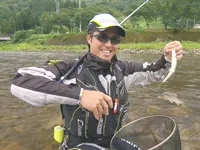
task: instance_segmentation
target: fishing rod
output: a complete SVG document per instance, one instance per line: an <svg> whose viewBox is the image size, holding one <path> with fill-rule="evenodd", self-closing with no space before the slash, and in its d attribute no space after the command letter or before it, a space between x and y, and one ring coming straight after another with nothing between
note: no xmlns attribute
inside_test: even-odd
<svg viewBox="0 0 200 150"><path fill-rule="evenodd" d="M120 24L121 25L126 21L136 12L144 5L150 0L146 0L145 2L136 9L123 20Z"/></svg>
<svg viewBox="0 0 200 150"><path fill-rule="evenodd" d="M177 63L176 54L175 50L172 50L172 54L171 67L169 72L162 82L163 83L167 81L175 71L176 69ZM147 0L143 3L136 9L123 20L120 24L121 25L126 21L136 12L144 5L150 0Z"/></svg>
<svg viewBox="0 0 200 150"><path fill-rule="evenodd" d="M81 63L86 55L88 54L86 53L82 58L78 60L74 66L64 75L57 81L61 83L62 83L64 79L68 77ZM119 24L121 25L126 21L136 12L144 5L150 0L146 0L143 4L142 2L142 5L141 5L130 14Z"/></svg>

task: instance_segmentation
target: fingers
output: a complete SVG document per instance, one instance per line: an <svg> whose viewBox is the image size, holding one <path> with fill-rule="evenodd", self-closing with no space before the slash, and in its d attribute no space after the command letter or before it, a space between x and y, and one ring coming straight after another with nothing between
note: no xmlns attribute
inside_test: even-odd
<svg viewBox="0 0 200 150"><path fill-rule="evenodd" d="M95 106L93 110L92 110L94 115L97 120L98 120L103 117L102 116L102 115L104 111L107 116L109 113L108 106L106 102L105 101L101 101L102 104L98 103L96 107Z"/></svg>
<svg viewBox="0 0 200 150"><path fill-rule="evenodd" d="M96 91L84 90L80 101L80 105L84 108L88 110L93 112L96 119L98 119L102 117L102 113L106 113L104 114L107 115L109 114L109 105L112 109L113 105L113 103L111 97L101 92Z"/></svg>
<svg viewBox="0 0 200 150"><path fill-rule="evenodd" d="M110 107L111 108L113 108L113 102L110 96L109 96L105 94L104 95L104 99L108 104Z"/></svg>
<svg viewBox="0 0 200 150"><path fill-rule="evenodd" d="M93 113L96 119L99 120L99 114L97 109L96 107L93 111Z"/></svg>
<svg viewBox="0 0 200 150"><path fill-rule="evenodd" d="M108 104L104 101L102 101L101 104L103 108L103 112L107 115L109 115L109 109Z"/></svg>
<svg viewBox="0 0 200 150"><path fill-rule="evenodd" d="M177 51L181 50L182 48L182 46L179 41L175 41L168 43L165 47L165 52L167 53L171 53L171 52L173 49Z"/></svg>
<svg viewBox="0 0 200 150"><path fill-rule="evenodd" d="M98 117L101 118L102 116L103 110L103 106L100 104L98 104L97 107L98 113Z"/></svg>
<svg viewBox="0 0 200 150"><path fill-rule="evenodd" d="M183 56L183 47L179 41L175 41L171 42L167 44L166 45L164 49L165 49L165 54L166 54L169 59L170 57L171 53L173 49L176 51L177 59L181 59Z"/></svg>
<svg viewBox="0 0 200 150"><path fill-rule="evenodd" d="M182 59L183 55L183 50L178 50L180 51L176 52L177 58L178 60Z"/></svg>
<svg viewBox="0 0 200 150"><path fill-rule="evenodd" d="M100 99L98 104L97 104L98 118L98 119L101 118L103 113L105 113L105 115L109 115L109 109L108 105L105 101L104 99Z"/></svg>

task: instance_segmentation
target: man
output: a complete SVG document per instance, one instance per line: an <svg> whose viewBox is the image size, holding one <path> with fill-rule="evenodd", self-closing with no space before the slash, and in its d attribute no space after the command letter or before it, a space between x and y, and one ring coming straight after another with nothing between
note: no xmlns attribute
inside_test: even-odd
<svg viewBox="0 0 200 150"><path fill-rule="evenodd" d="M52 64L49 60L43 67L29 67L19 69L12 82L11 89L12 94L25 101L33 105L41 106L51 103L56 103L61 104L61 109L62 115L65 121L65 127L68 133L69 137L67 144L69 148L78 146L79 147L83 146L78 144L85 143L92 143L102 147L109 147L109 143L115 132L119 130L125 119L129 103L128 104L127 90L130 85L144 85L154 81L162 81L167 70L170 65L170 57L173 48L176 52L177 58L181 59L183 56L182 45L177 41L171 42L166 45L164 49L164 53L156 63L138 63L118 60L116 54L121 37L125 37L125 31L121 25L117 21L114 17L106 13L101 13L103 14L96 15L90 22L88 26L88 32L86 37L89 48L89 52L77 61L73 60L60 61ZM93 144L85 144L85 146L91 145Z"/></svg>

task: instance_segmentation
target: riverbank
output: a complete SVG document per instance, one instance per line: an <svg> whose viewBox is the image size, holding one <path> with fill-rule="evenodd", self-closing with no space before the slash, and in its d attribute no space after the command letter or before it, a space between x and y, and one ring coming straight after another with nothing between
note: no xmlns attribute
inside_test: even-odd
<svg viewBox="0 0 200 150"><path fill-rule="evenodd" d="M88 50L87 44L81 45L48 45L36 44L28 43L22 42L24 43L18 43L14 44L10 42L3 42L1 43L0 44L0 51L55 51L60 52L58 51L75 52L83 52ZM139 54L144 53L159 54L163 53L163 49L165 45L168 42L151 42L147 43L123 43L119 45L119 53L130 53ZM182 44L184 48L184 54L191 54L200 55L200 43L196 42L186 41L182 41Z"/></svg>
<svg viewBox="0 0 200 150"><path fill-rule="evenodd" d="M121 49L120 48L119 53L123 53L138 54L163 54L163 50L162 48L160 49ZM200 48L196 49L191 49L189 50L184 48L183 54L186 55L195 55L200 56Z"/></svg>

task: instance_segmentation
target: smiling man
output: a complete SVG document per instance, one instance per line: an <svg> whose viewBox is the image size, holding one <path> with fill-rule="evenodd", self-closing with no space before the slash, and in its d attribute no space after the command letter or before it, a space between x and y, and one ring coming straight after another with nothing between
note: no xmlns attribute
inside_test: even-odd
<svg viewBox="0 0 200 150"><path fill-rule="evenodd" d="M99 32L95 32L92 34L88 34L87 36L87 40L91 47L91 53L92 53L100 58L104 60L110 61L115 54L118 48L118 44L120 43L120 36L118 32L118 28L114 27L111 27L105 31Z"/></svg>
<svg viewBox="0 0 200 150"><path fill-rule="evenodd" d="M87 41L90 46L91 46L91 53L92 53L100 58L104 60L110 61L115 54L118 48L118 44L120 43L121 36L124 37L125 37L125 31L123 28L117 21L114 17L108 14L101 14L96 16L90 21L88 27ZM109 19L109 23L108 21Z"/></svg>
<svg viewBox="0 0 200 150"><path fill-rule="evenodd" d="M121 37L125 37L125 30L111 14L103 13L95 16L90 22L88 26L88 32L86 36L87 42L88 42L89 52L77 61L73 60L60 61L52 63L52 61L47 61L43 67L32 67L20 68L17 73L12 82L11 89L12 94L25 101L33 105L41 106L52 103L61 104L61 111L65 124L66 134L68 134L69 139L63 139L62 148L67 149L74 147L81 149L103 149L103 147L109 148L110 141L116 131L118 131L124 122L128 111L129 104L127 91L130 86L143 85L149 84L151 82L162 81L170 65L169 59L172 51L174 49L178 58L181 59L183 56L182 46L179 41L174 41L167 44L164 48L164 53L158 61L154 63L138 63L130 61L122 61L118 60L116 54ZM133 150L139 150L139 147L134 147Z"/></svg>

